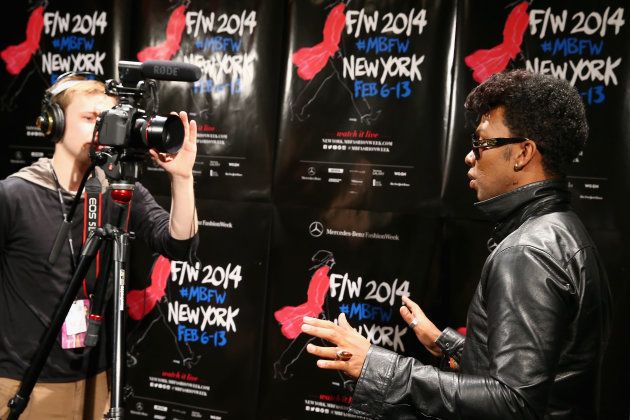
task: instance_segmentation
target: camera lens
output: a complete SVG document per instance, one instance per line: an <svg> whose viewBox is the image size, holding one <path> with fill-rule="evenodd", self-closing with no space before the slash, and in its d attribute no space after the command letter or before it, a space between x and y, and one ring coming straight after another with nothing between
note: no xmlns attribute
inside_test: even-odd
<svg viewBox="0 0 630 420"><path fill-rule="evenodd" d="M184 139L184 129L183 124L178 116L171 115L167 116L154 116L145 121L142 131L143 139L148 148L153 148L162 153L177 153L181 147Z"/></svg>

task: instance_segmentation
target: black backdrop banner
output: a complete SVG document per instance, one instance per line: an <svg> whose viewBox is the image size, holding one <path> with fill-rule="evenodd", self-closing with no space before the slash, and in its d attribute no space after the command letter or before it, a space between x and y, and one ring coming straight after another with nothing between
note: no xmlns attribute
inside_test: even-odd
<svg viewBox="0 0 630 420"><path fill-rule="evenodd" d="M400 316L401 296L410 294L419 300L430 286L430 270L439 236L439 223L434 219L422 218L414 215L338 209L319 210L299 207L282 209L276 212L270 267L270 297L267 311L266 346L262 367L261 400L261 417L279 419L299 419L324 416L347 417L346 410L352 394L353 382L339 373L317 369L316 358L304 350L311 338L300 331L303 315L335 320L341 312L345 313L349 322L374 343L405 354L427 355L419 351L419 343ZM318 338L315 343L322 344Z"/></svg>
<svg viewBox="0 0 630 420"><path fill-rule="evenodd" d="M273 143L276 133L278 89L284 6L282 2L262 2L253 0L193 1L172 2L156 0L135 2L135 18L132 40L134 56L127 59L138 61L161 59L193 63L202 69L202 78L194 83L161 82L160 95L160 112L166 113L185 109L198 124L198 147L197 162L194 169L197 193L205 198L269 200L272 170ZM161 168L149 166L143 182L155 193L169 194L169 185Z"/></svg>
<svg viewBox="0 0 630 420"><path fill-rule="evenodd" d="M610 120L610 116L622 109L624 100L628 95L627 83L628 61L630 57L630 25L626 23L628 16L623 3L618 1L596 2L585 1L561 2L551 1L539 4L533 2L529 8L529 30L524 42L523 57L525 68L534 72L551 75L567 80L578 89L586 105L590 131L589 139L583 151L574 162L568 176L573 196L572 202L584 222L592 228L605 229L616 229L623 216L617 210L623 205L620 201L626 202L621 185L628 185L627 180L615 179L613 168L626 165L630 162L619 153L627 139L622 138L622 129L626 124L623 118Z"/></svg>
<svg viewBox="0 0 630 420"><path fill-rule="evenodd" d="M627 7L622 0L443 1L221 0L63 1L6 2L0 22L0 122L4 136L0 144L0 178L53 151L33 126L44 90L64 70L91 70L106 78L114 77L117 60L169 59L200 64L204 77L197 83L161 82L160 113L183 109L199 122L199 152L194 171L200 218L199 268L151 255L140 244L134 245L128 357L129 415L134 417L249 418L294 418L343 416L351 394L347 378L315 368L315 358L302 352L305 341L291 315L304 310L330 319L345 311L351 323L377 343L433 363L397 315L401 293L410 293L439 328L462 326L487 252L485 242L492 226L472 207L476 195L468 187L464 157L470 150L470 127L465 126L463 104L466 94L493 70L524 68L569 79L584 96L591 130L588 145L572 166L569 179L576 209L592 233L609 275L614 299L615 325L604 363L601 418L627 418L624 378L617 362L625 358L630 220L630 140L629 41ZM142 182L167 205L168 177L150 165ZM232 322L211 325L219 314Z"/></svg>
<svg viewBox="0 0 630 420"><path fill-rule="evenodd" d="M132 274L133 289L127 296L129 319L127 346L127 388L131 396L127 401L127 411L132 419L161 414L165 418L253 418L257 404L259 364L262 351L262 323L266 289L267 258L271 225L271 213L268 204L231 203L198 199L200 245L198 254L199 266L183 261L170 261L161 256L151 256L142 243L134 243Z"/></svg>
<svg viewBox="0 0 630 420"><path fill-rule="evenodd" d="M585 101L590 129L590 135L586 147L574 162L568 175L573 197L573 203L585 223L592 228L616 229L627 224L626 217L628 207L624 192L628 191L628 170L623 177L618 168L628 168L627 139L624 135L625 119L609 117L620 112L628 102L627 76L630 51L630 32L626 23L627 16L622 3L615 1L600 2L572 1L494 2L491 7L481 7L476 1L461 1L459 5L458 33L455 61L455 95L453 99L453 117L451 121L450 154L446 169L447 176L445 205L456 215L480 217L469 204L470 194L466 192L464 157L470 149L469 139L474 127L466 127L463 104L466 95L472 88L495 72L516 67L565 79L577 88Z"/></svg>
<svg viewBox="0 0 630 420"><path fill-rule="evenodd" d="M120 41L127 5L112 1L51 1L24 1L3 3L3 11L0 17L3 33L0 42L0 120L6 152L0 157L7 172L11 173L41 157L52 156L52 147L35 125L35 119L40 114L42 94L61 74L71 71L85 71L94 73L98 77L104 79L113 77L115 64L119 57L121 45Z"/></svg>
<svg viewBox="0 0 630 420"><path fill-rule="evenodd" d="M435 205L440 195L440 176L441 145L445 134L444 116L448 101L449 68L454 32L454 4L445 2L415 1L382 1L322 2L297 1L289 3L288 50L275 184L275 198L279 202L327 207L359 208L381 210L406 210Z"/></svg>

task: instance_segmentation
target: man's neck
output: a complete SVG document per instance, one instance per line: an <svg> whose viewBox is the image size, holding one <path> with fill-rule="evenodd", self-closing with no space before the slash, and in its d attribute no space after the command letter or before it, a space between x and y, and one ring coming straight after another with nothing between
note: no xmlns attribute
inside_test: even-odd
<svg viewBox="0 0 630 420"><path fill-rule="evenodd" d="M75 159L69 159L61 153L56 152L53 156L52 161L52 165L60 185L64 189L70 192L76 192L79 187L86 170L88 169L89 165L82 164Z"/></svg>

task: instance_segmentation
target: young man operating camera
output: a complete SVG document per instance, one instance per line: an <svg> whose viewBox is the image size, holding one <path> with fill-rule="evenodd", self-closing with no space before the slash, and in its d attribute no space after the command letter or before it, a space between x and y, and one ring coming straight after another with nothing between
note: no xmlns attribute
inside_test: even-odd
<svg viewBox="0 0 630 420"><path fill-rule="evenodd" d="M53 139L55 148L52 160L43 158L0 182L0 332L0 418L5 419L8 413L7 402L15 394L69 281L81 249L83 233L83 203L79 204L73 219L69 237L65 242L55 264L49 264L48 258L60 224L68 211L84 174L91 164L89 151L97 115L116 105L116 99L105 94L104 83L77 75L59 79L49 90L51 104L57 104L62 111L62 118L54 122L64 128ZM66 419L101 418L108 404L108 393L106 375L109 347L102 327L99 344L90 350L69 345L62 337L67 328L62 328L61 338L53 347L21 419ZM170 215L158 205L146 189L137 183L131 204L129 228L155 251L174 259L186 259L196 247L197 220L194 200L192 171L196 154L196 123L188 120L187 114L183 111L179 115L184 127L184 139L182 147L176 155L161 155L150 149L152 159L170 175L172 202ZM88 301L95 285L87 281L75 299ZM97 166L96 176L104 187L108 181ZM103 193L103 212L111 198Z"/></svg>

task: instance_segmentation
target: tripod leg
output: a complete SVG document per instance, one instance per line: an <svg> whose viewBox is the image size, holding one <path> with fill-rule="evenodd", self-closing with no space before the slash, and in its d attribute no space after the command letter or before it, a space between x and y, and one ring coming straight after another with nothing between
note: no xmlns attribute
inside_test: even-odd
<svg viewBox="0 0 630 420"><path fill-rule="evenodd" d="M126 307L125 303L126 291L126 273L128 257L129 234L115 234L113 245L114 279L114 295L113 307L114 311L113 362L111 386L111 403L110 410L105 417L107 419L122 419L124 415L123 398L122 392L123 388L123 358L126 354L125 343L125 323Z"/></svg>
<svg viewBox="0 0 630 420"><path fill-rule="evenodd" d="M86 347L94 347L97 343L106 305L109 298L107 295L107 286L109 282L109 274L111 264L107 263L104 268L100 273L94 292L93 303L91 307L91 312L88 318L88 328L86 333L85 344ZM105 247L104 252L102 253L104 261L111 262L111 244L107 241Z"/></svg>
<svg viewBox="0 0 630 420"><path fill-rule="evenodd" d="M97 229L91 233L86 242L82 252L75 272L68 285L59 305L54 314L49 327L40 341L40 345L37 350L29 367L23 376L20 388L14 397L9 401L10 413L8 417L9 420L16 420L27 406L30 396L45 363L54 344L68 312L77 295L79 289L84 278L98 251L102 245L103 233L102 229Z"/></svg>

